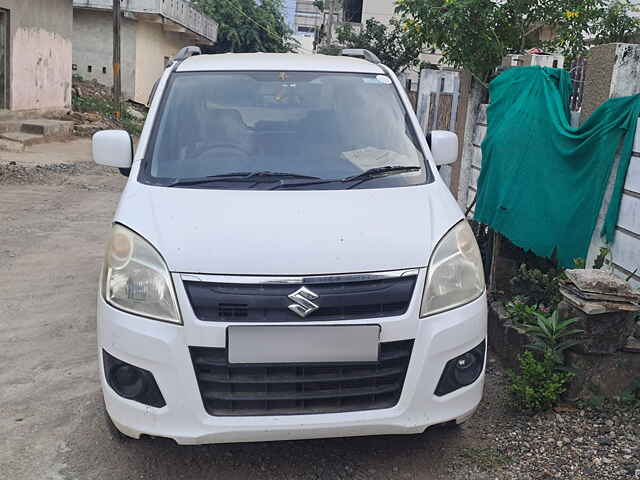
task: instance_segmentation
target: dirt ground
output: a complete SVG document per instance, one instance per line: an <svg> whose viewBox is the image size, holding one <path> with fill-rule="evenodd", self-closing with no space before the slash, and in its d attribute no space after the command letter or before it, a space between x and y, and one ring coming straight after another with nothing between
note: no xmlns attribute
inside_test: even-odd
<svg viewBox="0 0 640 480"><path fill-rule="evenodd" d="M122 442L112 435L105 425L98 379L95 322L95 302L99 270L110 223L125 178L116 172L91 164L87 140L42 147L46 161L27 155L8 157L0 151L0 433L0 478L15 480L50 479L158 479L407 479L582 478L633 478L625 475L590 475L591 460L576 460L575 475L561 465L554 470L543 465L529 472L527 458L536 447L509 446L504 440L524 438L539 425L544 432L568 421L551 416L532 420L510 411L505 392L505 376L493 361L489 365L485 398L477 415L460 429L432 430L421 435L186 447L161 439ZM631 461L638 460L638 451L630 452Z"/></svg>

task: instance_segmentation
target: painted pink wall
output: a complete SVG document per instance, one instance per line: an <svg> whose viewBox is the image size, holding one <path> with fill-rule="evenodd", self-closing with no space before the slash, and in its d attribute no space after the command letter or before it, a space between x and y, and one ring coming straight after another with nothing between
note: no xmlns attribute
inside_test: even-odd
<svg viewBox="0 0 640 480"><path fill-rule="evenodd" d="M13 48L11 64L11 110L53 109L69 107L71 102L71 85L72 45L71 40L40 28L17 28L14 33L12 41Z"/></svg>

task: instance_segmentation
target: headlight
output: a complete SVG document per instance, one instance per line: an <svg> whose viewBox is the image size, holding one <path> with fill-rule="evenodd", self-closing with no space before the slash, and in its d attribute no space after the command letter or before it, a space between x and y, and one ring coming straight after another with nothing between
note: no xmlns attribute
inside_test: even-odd
<svg viewBox="0 0 640 480"><path fill-rule="evenodd" d="M485 288L484 274L480 252L472 231L467 221L462 221L455 226L443 237L434 250L429 264L420 313L424 317L455 308L470 302L481 296Z"/></svg>
<svg viewBox="0 0 640 480"><path fill-rule="evenodd" d="M145 240L127 228L117 224L113 227L111 239L108 246L102 278L102 293L105 300L115 307L134 314L168 322L181 323L173 284L167 266L158 252Z"/></svg>

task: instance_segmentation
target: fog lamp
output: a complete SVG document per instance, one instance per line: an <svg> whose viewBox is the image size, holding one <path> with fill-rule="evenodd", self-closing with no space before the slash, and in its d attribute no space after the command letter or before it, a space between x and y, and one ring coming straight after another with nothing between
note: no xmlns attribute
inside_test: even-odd
<svg viewBox="0 0 640 480"><path fill-rule="evenodd" d="M469 351L447 362L435 392L436 396L443 396L461 388L472 384L479 379L484 367L485 349L485 340L480 345Z"/></svg>

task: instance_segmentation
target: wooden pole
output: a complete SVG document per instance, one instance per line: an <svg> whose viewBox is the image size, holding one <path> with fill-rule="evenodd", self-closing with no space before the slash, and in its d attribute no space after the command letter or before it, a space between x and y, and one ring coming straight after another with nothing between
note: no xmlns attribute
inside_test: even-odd
<svg viewBox="0 0 640 480"><path fill-rule="evenodd" d="M489 293L496 293L496 274L498 258L500 256L500 252L502 244L502 235L495 231L493 231L492 252L490 269L489 288Z"/></svg>
<svg viewBox="0 0 640 480"><path fill-rule="evenodd" d="M121 9L120 0L113 0L113 100L116 108L115 112L116 120L121 120L122 116L122 99L121 90L122 86L121 79Z"/></svg>
<svg viewBox="0 0 640 480"><path fill-rule="evenodd" d="M329 0L329 17L328 21L327 38L327 45L331 46L332 42L333 29L334 19L333 15L334 13L334 0Z"/></svg>

